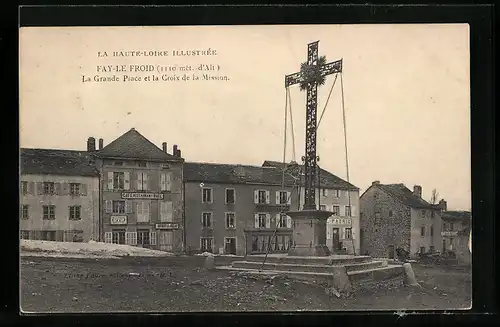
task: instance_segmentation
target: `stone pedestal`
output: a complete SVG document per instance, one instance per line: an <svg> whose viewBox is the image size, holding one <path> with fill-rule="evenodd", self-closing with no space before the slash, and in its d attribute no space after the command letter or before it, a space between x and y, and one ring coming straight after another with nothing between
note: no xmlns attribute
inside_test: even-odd
<svg viewBox="0 0 500 327"><path fill-rule="evenodd" d="M293 230L292 235L294 244L291 248L288 254L291 256L329 256L330 252L326 244L326 226L327 220L333 213L328 211L318 210L301 210L303 211L287 212L287 213L293 220Z"/></svg>

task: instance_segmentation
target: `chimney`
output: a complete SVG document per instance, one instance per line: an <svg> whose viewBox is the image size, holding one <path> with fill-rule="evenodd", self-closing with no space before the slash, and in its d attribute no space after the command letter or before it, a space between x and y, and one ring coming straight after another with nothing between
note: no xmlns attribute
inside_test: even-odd
<svg viewBox="0 0 500 327"><path fill-rule="evenodd" d="M180 159L181 155L181 151L179 148L177 151L177 155Z"/></svg>
<svg viewBox="0 0 500 327"><path fill-rule="evenodd" d="M439 202L439 208L443 211L447 211L447 202L443 199L442 198Z"/></svg>
<svg viewBox="0 0 500 327"><path fill-rule="evenodd" d="M173 153L171 153L175 156L177 156L178 145L177 147L177 145L173 145Z"/></svg>
<svg viewBox="0 0 500 327"><path fill-rule="evenodd" d="M376 180L377 181L373 181L372 184L372 185L376 185L380 184L380 181Z"/></svg>
<svg viewBox="0 0 500 327"><path fill-rule="evenodd" d="M103 148L103 140L101 137L99 140L99 150L102 150Z"/></svg>
<svg viewBox="0 0 500 327"><path fill-rule="evenodd" d="M413 193L414 195L420 197L421 199L422 195L422 187L419 185L414 185L414 189Z"/></svg>
<svg viewBox="0 0 500 327"><path fill-rule="evenodd" d="M162 143L162 148L163 152L167 153L167 143L165 142Z"/></svg>
<svg viewBox="0 0 500 327"><path fill-rule="evenodd" d="M95 138L93 137L89 137L87 143L87 150L88 152L92 152L96 150Z"/></svg>

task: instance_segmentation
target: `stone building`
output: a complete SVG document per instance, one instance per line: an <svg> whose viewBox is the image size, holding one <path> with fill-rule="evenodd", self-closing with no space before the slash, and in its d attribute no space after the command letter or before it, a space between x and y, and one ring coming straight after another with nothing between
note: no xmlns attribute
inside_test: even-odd
<svg viewBox="0 0 500 327"><path fill-rule="evenodd" d="M180 150L174 144L172 154L167 153L167 143L163 143L161 149L152 143L133 128L104 147L104 140L99 138L99 146L96 150L95 138L90 137L87 144L88 152L92 154L95 159L95 165L100 173L100 219L101 229L100 240L109 243L127 244L172 252L184 252L183 193L183 161Z"/></svg>
<svg viewBox="0 0 500 327"><path fill-rule="evenodd" d="M472 217L470 211L448 211L446 201L441 200L439 204L442 210L441 214L442 226L442 230L441 234L442 238L442 244L441 249L443 253L450 254L458 259L459 261L470 264L471 262L471 253L468 245L471 232Z"/></svg>
<svg viewBox="0 0 500 327"><path fill-rule="evenodd" d="M409 252L411 257L415 257L420 253L439 250L441 243L441 211L438 205L433 205L422 199L422 187L415 184L413 192L403 184L382 184L377 180L360 196L360 221L361 253L370 255L374 257L383 257L394 258L396 249L400 247Z"/></svg>
<svg viewBox="0 0 500 327"><path fill-rule="evenodd" d="M186 245L188 252L211 252L243 255L250 254L265 253L271 243L270 252L277 253L281 252L286 253L293 244L292 235L292 219L280 212L290 210L297 210L301 208L299 199L301 180L301 167L296 164L289 164L283 174L282 164L266 160L262 166L218 164L189 162L184 165L186 233ZM346 183L331 173L321 170L323 175L321 187L329 189L333 196L335 190Z"/></svg>
<svg viewBox="0 0 500 327"><path fill-rule="evenodd" d="M99 231L99 178L98 171L93 167L92 160L88 153L84 151L46 149L23 149L21 151L20 184L20 239L75 242L85 242L98 239Z"/></svg>

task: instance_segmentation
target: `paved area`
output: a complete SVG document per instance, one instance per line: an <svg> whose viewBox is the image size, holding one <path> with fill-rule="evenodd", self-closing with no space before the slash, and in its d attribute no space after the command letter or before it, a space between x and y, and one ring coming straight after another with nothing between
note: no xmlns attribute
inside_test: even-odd
<svg viewBox="0 0 500 327"><path fill-rule="evenodd" d="M423 289L412 289L404 287L387 287L370 289L348 298L340 298L326 293L323 286L303 283L285 278L239 276L227 271L208 271L202 268L204 257L182 257L157 258L91 259L37 258L21 257L21 307L24 312L120 312L236 311L359 310L416 310L420 309L439 310L465 308L470 307L471 291L471 276L470 269L450 267L413 266L417 277Z"/></svg>

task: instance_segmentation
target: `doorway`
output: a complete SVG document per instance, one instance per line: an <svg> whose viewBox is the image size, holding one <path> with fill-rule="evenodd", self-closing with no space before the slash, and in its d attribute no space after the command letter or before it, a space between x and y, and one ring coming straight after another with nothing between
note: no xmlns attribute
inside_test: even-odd
<svg viewBox="0 0 500 327"><path fill-rule="evenodd" d="M226 237L225 240L225 253L228 254L236 255L236 238L234 237Z"/></svg>
<svg viewBox="0 0 500 327"><path fill-rule="evenodd" d="M395 248L394 245L388 245L387 251L387 255L388 259L394 259L395 255L394 256L395 252Z"/></svg>
<svg viewBox="0 0 500 327"><path fill-rule="evenodd" d="M336 251L340 250L340 229L338 228L333 228L332 233L332 247L334 251Z"/></svg>
<svg viewBox="0 0 500 327"><path fill-rule="evenodd" d="M173 231L170 231L162 230L160 231L159 232L159 247L161 251L166 251L168 252L173 250Z"/></svg>

